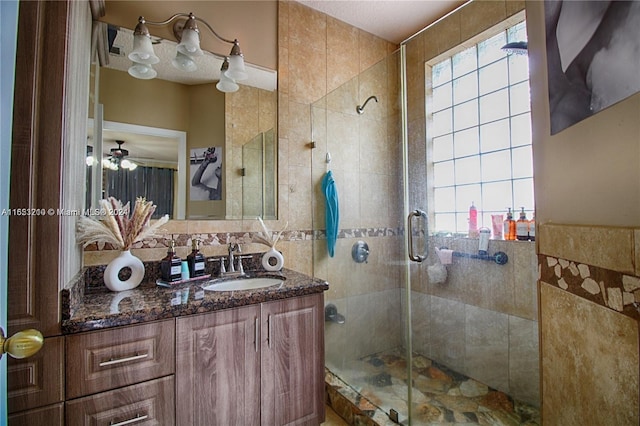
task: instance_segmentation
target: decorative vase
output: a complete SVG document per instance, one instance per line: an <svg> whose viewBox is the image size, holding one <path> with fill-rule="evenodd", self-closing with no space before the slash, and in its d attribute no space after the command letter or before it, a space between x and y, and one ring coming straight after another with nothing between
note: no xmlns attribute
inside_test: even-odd
<svg viewBox="0 0 640 426"><path fill-rule="evenodd" d="M119 256L112 260L107 266L104 272L104 281L107 287L108 288L113 291L121 291L133 289L140 284L144 276L145 270L144 265L140 259L131 254L130 250L126 250L121 252ZM130 277L126 280L122 281L119 277L119 273L124 268L128 268L132 271Z"/></svg>
<svg viewBox="0 0 640 426"><path fill-rule="evenodd" d="M282 254L273 247L270 250L264 253L262 259L262 265L265 270L273 272L281 270L284 264L284 260Z"/></svg>

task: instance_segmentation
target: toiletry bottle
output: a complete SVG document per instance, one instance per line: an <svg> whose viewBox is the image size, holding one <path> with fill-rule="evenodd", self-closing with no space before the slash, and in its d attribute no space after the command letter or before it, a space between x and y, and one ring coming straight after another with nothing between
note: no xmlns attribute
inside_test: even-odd
<svg viewBox="0 0 640 426"><path fill-rule="evenodd" d="M488 249L489 239L491 234L491 230L489 228L483 227L479 229L479 250L478 250L480 255L487 255L488 253Z"/></svg>
<svg viewBox="0 0 640 426"><path fill-rule="evenodd" d="M473 202L469 209L469 224L468 237L471 238L478 238L479 236L477 217L477 210Z"/></svg>
<svg viewBox="0 0 640 426"><path fill-rule="evenodd" d="M529 223L529 240L531 241L535 241L535 213L534 213L532 218Z"/></svg>
<svg viewBox="0 0 640 426"><path fill-rule="evenodd" d="M519 218L516 223L516 236L517 240L523 241L527 241L529 238L529 222L526 217L526 213L523 206Z"/></svg>
<svg viewBox="0 0 640 426"><path fill-rule="evenodd" d="M516 240L516 223L513 219L513 214L512 216L511 208L508 208L507 217L504 222L504 229L503 236L505 240Z"/></svg>
<svg viewBox="0 0 640 426"><path fill-rule="evenodd" d="M199 240L194 239L192 242L192 252L187 256L187 260L189 267L190 277L195 277L204 275L205 271L205 258L203 254L199 251Z"/></svg>
<svg viewBox="0 0 640 426"><path fill-rule="evenodd" d="M171 240L167 255L161 262L161 274L162 278L165 282L169 282L180 281L182 277L181 270L181 259L176 255L175 250L175 241Z"/></svg>

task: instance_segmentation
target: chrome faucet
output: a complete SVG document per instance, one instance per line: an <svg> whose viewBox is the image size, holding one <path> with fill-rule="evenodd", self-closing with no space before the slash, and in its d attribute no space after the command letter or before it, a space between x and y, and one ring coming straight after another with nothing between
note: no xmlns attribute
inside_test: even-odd
<svg viewBox="0 0 640 426"><path fill-rule="evenodd" d="M221 265L220 276L243 276L247 274L244 271L242 263L242 259L252 257L250 256L239 256L234 255L242 252L239 244L235 243L228 243L228 268L224 269L224 258L221 259ZM236 271L235 262L236 256L238 260L238 268Z"/></svg>
<svg viewBox="0 0 640 426"><path fill-rule="evenodd" d="M236 272L234 264L234 253L236 250L239 254L241 251L241 249L238 243L229 243L228 246L228 260L229 262L228 273L232 273Z"/></svg>

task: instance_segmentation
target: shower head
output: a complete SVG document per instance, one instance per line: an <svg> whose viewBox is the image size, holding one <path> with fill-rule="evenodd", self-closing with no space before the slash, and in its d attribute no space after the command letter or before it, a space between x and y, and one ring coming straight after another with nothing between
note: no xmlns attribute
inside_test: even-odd
<svg viewBox="0 0 640 426"><path fill-rule="evenodd" d="M362 114L364 113L364 109L369 101L372 99L376 101L376 104L378 101L376 96L370 96L370 97L366 99L366 100L362 106L358 105L356 108L356 110L358 114Z"/></svg>

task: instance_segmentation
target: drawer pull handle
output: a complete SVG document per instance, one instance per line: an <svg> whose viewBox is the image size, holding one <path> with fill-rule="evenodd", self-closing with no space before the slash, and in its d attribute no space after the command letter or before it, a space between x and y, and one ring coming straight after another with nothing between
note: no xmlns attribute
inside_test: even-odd
<svg viewBox="0 0 640 426"><path fill-rule="evenodd" d="M134 418L120 422L114 424L112 420L109 424L111 426L122 426L139 422L148 419L148 415L142 415L142 416L138 414Z"/></svg>
<svg viewBox="0 0 640 426"><path fill-rule="evenodd" d="M144 354L136 355L129 357L122 358L116 359L109 359L108 361L104 361L99 363L99 366L102 367L108 366L121 363L132 361L143 359L148 357L150 355L147 353Z"/></svg>

